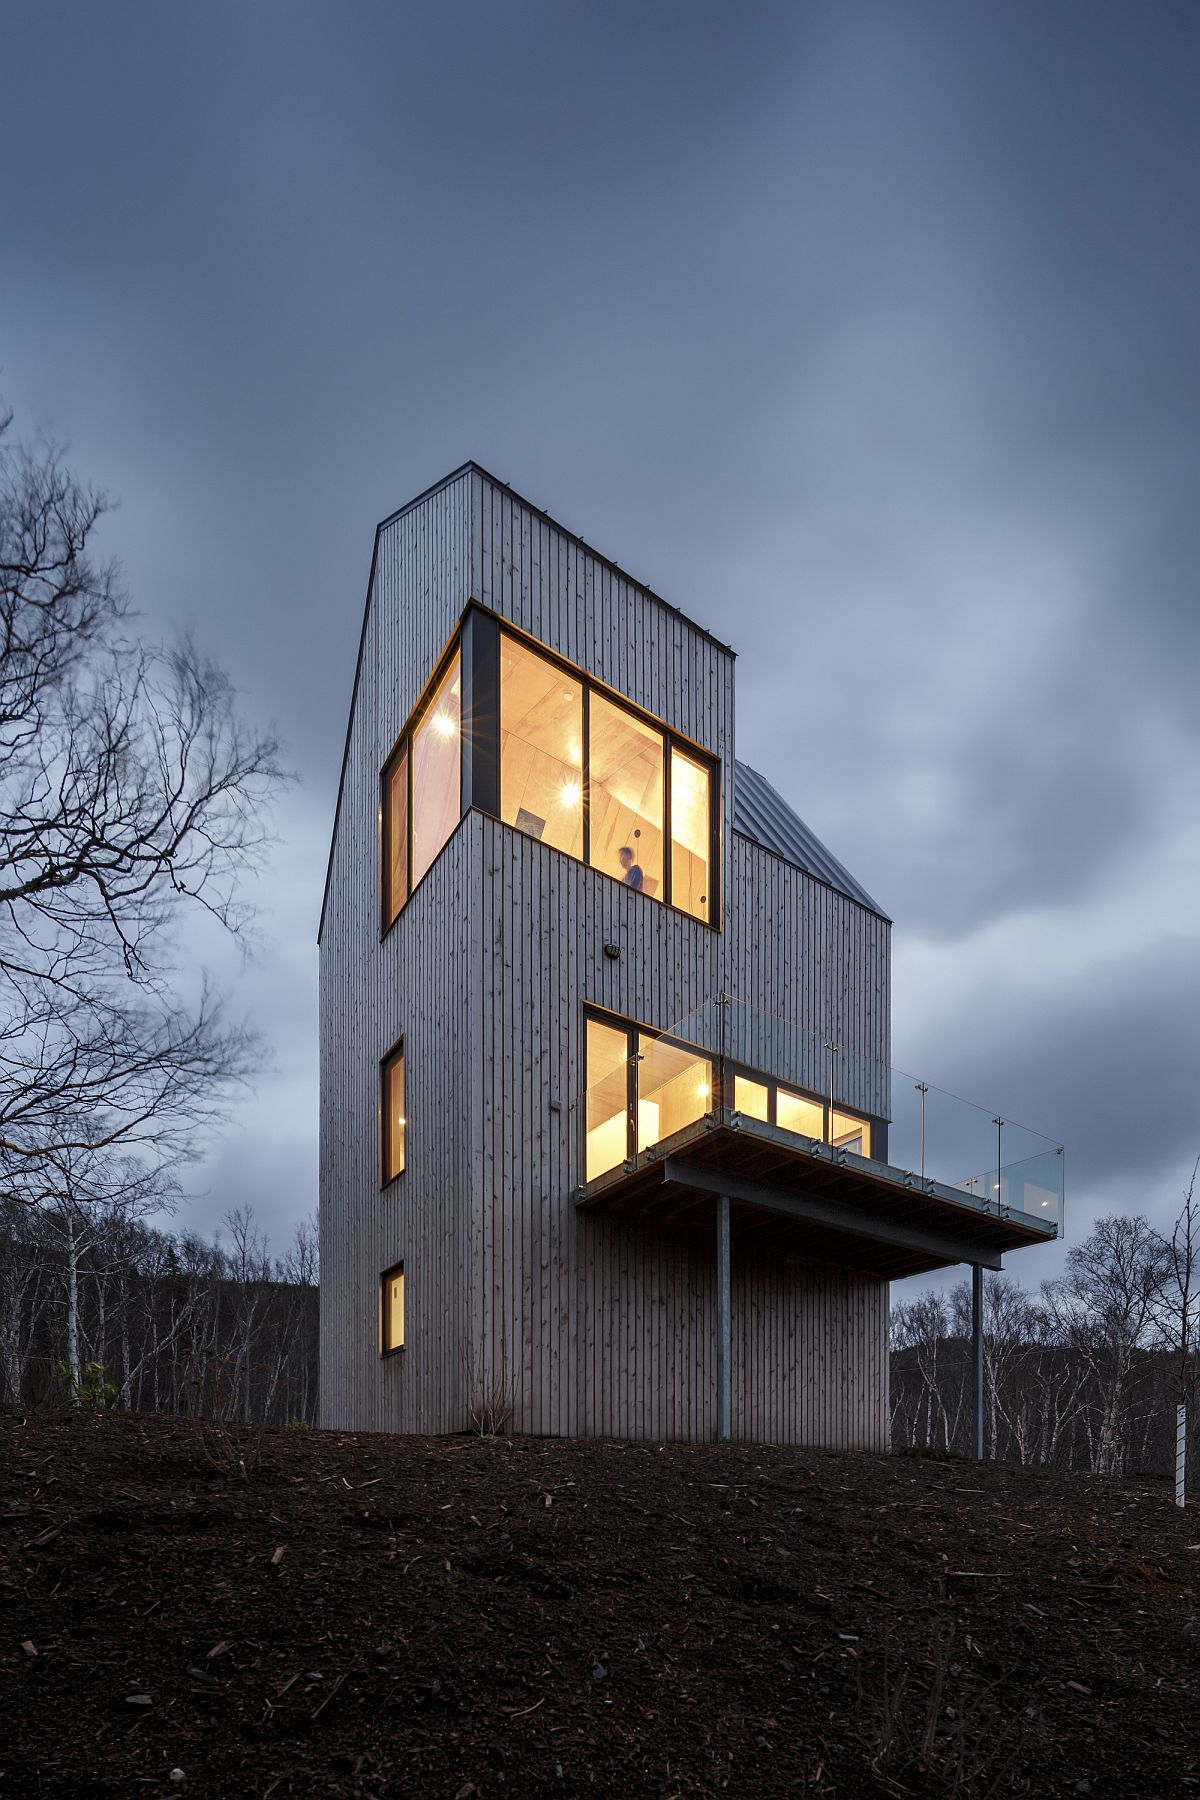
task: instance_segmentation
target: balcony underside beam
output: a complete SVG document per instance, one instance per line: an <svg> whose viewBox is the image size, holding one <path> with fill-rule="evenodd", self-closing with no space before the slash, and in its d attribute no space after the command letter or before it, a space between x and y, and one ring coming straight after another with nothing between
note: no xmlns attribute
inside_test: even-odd
<svg viewBox="0 0 1200 1800"><path fill-rule="evenodd" d="M672 1155L666 1158L662 1176L666 1184L728 1196L731 1200L877 1242L896 1245L950 1263L967 1263L997 1271L1002 1268L1001 1252L968 1237L851 1210L802 1191L784 1191L769 1184L733 1174L689 1158Z"/></svg>

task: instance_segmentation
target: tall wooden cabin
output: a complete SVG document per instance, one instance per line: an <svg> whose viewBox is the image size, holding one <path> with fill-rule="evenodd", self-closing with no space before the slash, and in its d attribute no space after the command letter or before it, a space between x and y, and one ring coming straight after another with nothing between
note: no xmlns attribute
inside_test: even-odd
<svg viewBox="0 0 1200 1800"><path fill-rule="evenodd" d="M376 535L320 929L321 1420L327 1428L454 1433L489 1411L521 1433L700 1439L722 1436L882 1449L888 1431L888 1280L959 1262L998 1268L1002 1251L1053 1237L1062 1213L1058 1148L974 1107L955 1119L949 1099L889 1068L889 919L762 776L735 759L734 652L476 465L469 463L384 521Z"/></svg>

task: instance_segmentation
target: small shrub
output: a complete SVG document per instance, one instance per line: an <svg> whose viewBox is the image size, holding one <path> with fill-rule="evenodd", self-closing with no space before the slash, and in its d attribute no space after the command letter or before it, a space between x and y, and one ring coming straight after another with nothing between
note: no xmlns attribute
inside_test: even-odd
<svg viewBox="0 0 1200 1800"><path fill-rule="evenodd" d="M55 1370L56 1377L65 1388L69 1399L72 1404L95 1411L104 1410L114 1405L118 1397L118 1390L115 1384L107 1380L103 1364L94 1360L86 1363L77 1380L71 1362L63 1361Z"/></svg>
<svg viewBox="0 0 1200 1800"><path fill-rule="evenodd" d="M1015 1764L1030 1730L1031 1710L999 1699L1000 1680L981 1681L955 1655L956 1626L951 1618L937 1620L923 1644L901 1646L894 1631L884 1636L878 1656L859 1666L860 1735L872 1773L884 1793L896 1796L938 1796L940 1800L988 1800L1011 1787Z"/></svg>

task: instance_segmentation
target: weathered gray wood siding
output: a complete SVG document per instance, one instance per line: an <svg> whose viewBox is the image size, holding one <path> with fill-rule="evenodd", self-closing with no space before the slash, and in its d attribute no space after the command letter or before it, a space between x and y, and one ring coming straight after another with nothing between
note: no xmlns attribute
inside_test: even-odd
<svg viewBox="0 0 1200 1800"><path fill-rule="evenodd" d="M469 1009L481 1022L475 1063L484 1131L472 1194L473 1326L495 1383L516 1379L518 1429L535 1433L708 1438L715 1428L715 1239L611 1224L572 1205L581 1178L584 1002L653 1023L683 1013L713 990L714 933L493 820L470 822L481 851L480 899L471 960L480 982ZM735 1432L782 1441L884 1447L886 1419L886 1284L868 1277L740 1251L735 1230L733 1250ZM619 960L604 956L604 943L620 946ZM777 941L773 952L785 963L788 948Z"/></svg>
<svg viewBox="0 0 1200 1800"><path fill-rule="evenodd" d="M890 1061L890 922L837 890L808 875L742 835L734 833L728 892L729 924L724 970L725 990L746 1004L733 1006L730 1027L740 1059L823 1093L828 1089L829 1071L825 1043L842 1045L837 1073L837 1097L877 1116L888 1116L887 1066Z"/></svg>
<svg viewBox="0 0 1200 1800"><path fill-rule="evenodd" d="M453 631L467 601L468 487L464 476L380 529L320 944L321 1419L326 1425L407 1431L440 1431L459 1423L461 1376L456 1350L465 1314L470 1120L463 1067L470 876L462 832L454 836L385 940L379 938L379 771ZM379 1183L379 1061L402 1034L406 1042L407 1169L398 1181L381 1191ZM379 1354L378 1286L381 1271L402 1260L406 1268L406 1350L383 1361Z"/></svg>
<svg viewBox="0 0 1200 1800"><path fill-rule="evenodd" d="M887 1060L887 923L732 831L733 657L481 474L473 474L471 574L473 596L722 759L722 930L712 930L490 819L472 822L482 861L471 966L480 984L469 1010L479 1021L476 1101L484 1125L471 1183L473 1324L497 1384L515 1380L517 1427L530 1432L707 1437L715 1426L715 1245L667 1231L629 1230L577 1212L572 1202L581 1178L584 1004L664 1027L726 990L767 1014L785 1014L821 1034L833 1025L865 1057ZM886 1439L886 1284L813 1265L740 1255L734 1236L735 1431L782 1440L883 1446Z"/></svg>
<svg viewBox="0 0 1200 1800"><path fill-rule="evenodd" d="M381 533L322 939L322 1422L362 1429L450 1430L466 1423L465 1361L481 1387L513 1384L516 1428L527 1432L706 1438L715 1426L715 1244L651 1226L633 1231L578 1212L573 1201L581 1178L584 1003L663 1027L724 991L854 1043L865 1055L887 1060L887 924L732 831L733 656L474 468ZM715 931L481 814L468 815L382 945L378 941L377 774L469 598L476 599L710 751L722 760L722 930ZM805 1262L742 1255L733 1245L735 1432L757 1438L882 1447L886 1439L886 1283ZM380 1194L377 1170L378 1060L402 1032L407 1046L408 1169L398 1184ZM376 1298L379 1271L402 1257L406 1266L406 1353L380 1363Z"/></svg>

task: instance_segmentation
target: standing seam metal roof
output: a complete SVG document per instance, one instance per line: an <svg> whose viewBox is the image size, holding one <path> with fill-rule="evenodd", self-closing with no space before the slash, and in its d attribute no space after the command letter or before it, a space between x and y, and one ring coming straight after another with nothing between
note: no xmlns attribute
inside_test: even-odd
<svg viewBox="0 0 1200 1800"><path fill-rule="evenodd" d="M764 777L747 764L737 761L734 766L734 827L745 836L886 919L886 915L875 901L787 804Z"/></svg>

